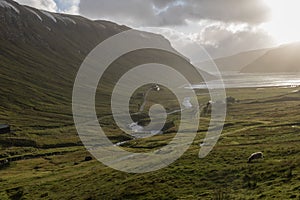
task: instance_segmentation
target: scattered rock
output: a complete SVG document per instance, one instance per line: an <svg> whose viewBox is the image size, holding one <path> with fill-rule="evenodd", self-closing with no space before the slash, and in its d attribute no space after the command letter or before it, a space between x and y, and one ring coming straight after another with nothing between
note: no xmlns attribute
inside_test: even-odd
<svg viewBox="0 0 300 200"><path fill-rule="evenodd" d="M0 124L0 134L10 133L11 132L10 127L9 125L5 124Z"/></svg>
<svg viewBox="0 0 300 200"><path fill-rule="evenodd" d="M45 193L41 195L41 198L44 198L48 196L48 193Z"/></svg>
<svg viewBox="0 0 300 200"><path fill-rule="evenodd" d="M85 158L86 163L88 161L90 161L94 159L90 156L88 156L86 157Z"/></svg>

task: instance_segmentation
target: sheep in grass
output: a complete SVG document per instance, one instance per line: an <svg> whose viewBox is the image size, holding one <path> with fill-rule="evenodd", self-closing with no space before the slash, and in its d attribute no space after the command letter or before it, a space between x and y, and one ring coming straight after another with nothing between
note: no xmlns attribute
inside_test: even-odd
<svg viewBox="0 0 300 200"><path fill-rule="evenodd" d="M251 163L252 160L259 159L263 159L264 157L262 152L258 152L251 154L251 155L248 159L248 163Z"/></svg>
<svg viewBox="0 0 300 200"><path fill-rule="evenodd" d="M0 163L0 169L4 168L9 166L10 164L9 160L5 159L7 160L1 160Z"/></svg>

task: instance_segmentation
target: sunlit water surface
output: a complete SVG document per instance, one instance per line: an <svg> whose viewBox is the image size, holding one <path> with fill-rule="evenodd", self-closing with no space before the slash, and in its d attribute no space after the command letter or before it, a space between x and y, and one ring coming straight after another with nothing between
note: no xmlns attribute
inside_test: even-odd
<svg viewBox="0 0 300 200"><path fill-rule="evenodd" d="M191 86L195 89L206 89L208 84L211 88L222 88L224 82L225 89L226 88L249 88L272 87L295 87L300 86L300 73L288 74L247 74L231 72L229 72L222 75L222 80L215 80L209 81L207 85L204 82L196 85Z"/></svg>

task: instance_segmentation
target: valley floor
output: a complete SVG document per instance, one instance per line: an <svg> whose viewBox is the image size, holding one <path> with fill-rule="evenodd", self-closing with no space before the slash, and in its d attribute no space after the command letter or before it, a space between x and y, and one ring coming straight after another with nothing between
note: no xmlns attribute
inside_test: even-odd
<svg viewBox="0 0 300 200"><path fill-rule="evenodd" d="M251 88L249 89L228 89L227 95L233 97L239 101L228 105L228 114L222 136L213 150L207 157L202 159L198 159L199 145L204 137L207 126L208 117L203 117L200 121L198 135L188 151L178 160L166 168L154 172L143 174L129 174L116 171L105 166L96 160L86 161L84 159L90 154L81 146L71 125L66 124L63 130L58 127L52 127L39 132L36 128L26 130L31 139L36 139L38 144L43 144L41 133L51 141L52 145L39 145L31 147L27 145L23 147L13 145L14 141L9 134L0 135L1 146L0 151L0 160L10 159L9 165L0 167L0 199L124 199L254 199L300 199L300 97L300 92L295 88ZM168 133L147 139L135 140L127 144L122 148L141 151L156 148L166 144L175 133ZM247 161L250 154L262 150L266 159L254 161L250 165ZM61 135L64 130L70 130L70 135ZM65 141L56 147L55 141ZM206 101L205 97L200 97L199 101ZM56 138L51 136L52 132L57 134ZM17 130L16 136L22 131Z"/></svg>

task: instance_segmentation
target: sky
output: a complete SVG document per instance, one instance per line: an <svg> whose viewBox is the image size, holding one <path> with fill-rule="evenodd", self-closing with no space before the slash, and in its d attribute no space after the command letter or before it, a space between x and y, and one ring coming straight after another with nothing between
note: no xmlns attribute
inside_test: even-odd
<svg viewBox="0 0 300 200"><path fill-rule="evenodd" d="M198 58L198 53L204 48L213 57L222 57L249 50L271 47L300 40L300 15L298 11L300 4L300 0L81 0L17 0L19 3L54 12L59 12L73 14L79 14L91 19L103 19L108 20L137 29L142 30L149 31L161 34L171 41L172 45L180 52L191 59L195 62L200 62L202 58Z"/></svg>

